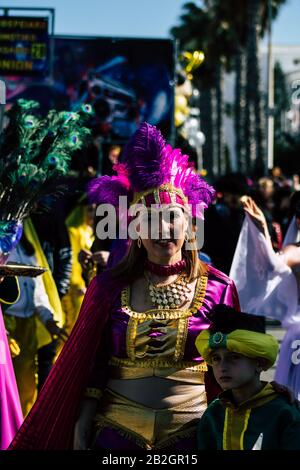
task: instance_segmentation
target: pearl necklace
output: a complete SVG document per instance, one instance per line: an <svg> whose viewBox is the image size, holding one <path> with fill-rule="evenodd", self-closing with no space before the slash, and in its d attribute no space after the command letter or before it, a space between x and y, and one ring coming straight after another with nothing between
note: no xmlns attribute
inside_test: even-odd
<svg viewBox="0 0 300 470"><path fill-rule="evenodd" d="M148 283L149 294L155 308L162 309L172 309L179 308L185 304L188 299L188 295L191 291L188 285L187 279L185 274L179 275L176 280L169 284L162 285L160 284L153 284L146 272L144 272L145 277Z"/></svg>

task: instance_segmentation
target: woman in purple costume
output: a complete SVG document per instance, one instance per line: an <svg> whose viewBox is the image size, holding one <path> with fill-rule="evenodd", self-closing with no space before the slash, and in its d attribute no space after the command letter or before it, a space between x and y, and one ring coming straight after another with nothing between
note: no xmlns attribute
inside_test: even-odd
<svg viewBox="0 0 300 470"><path fill-rule="evenodd" d="M166 144L159 131L144 122L124 149L123 163L114 166L118 176L97 178L90 186L90 195L93 202L110 204L119 209L119 196L126 196L130 206L132 233L127 253L117 265L94 278L89 287L77 322L38 399L12 444L11 449L114 449L135 450L140 449L187 450L196 449L196 425L207 405L207 400L216 394L217 388L195 346L195 340L201 330L208 328L210 323L206 315L214 305L221 303L239 309L239 302L234 284L226 275L198 260L196 232L190 229L189 219L199 218L214 196L214 190L193 171L185 155Z"/></svg>

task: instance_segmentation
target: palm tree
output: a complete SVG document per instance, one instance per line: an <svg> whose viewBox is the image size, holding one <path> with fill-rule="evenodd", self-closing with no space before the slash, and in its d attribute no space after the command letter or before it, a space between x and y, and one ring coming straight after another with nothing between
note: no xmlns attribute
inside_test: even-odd
<svg viewBox="0 0 300 470"><path fill-rule="evenodd" d="M266 124L263 99L261 88L259 57L258 45L259 39L264 36L268 23L268 16L269 0L247 0L247 41L246 45L247 53L247 86L246 90L247 111L246 113L247 133L250 137L252 132L255 134L255 148L247 141L247 161L251 168L257 175L265 173L266 151L266 142L267 138L266 131ZM271 0L271 15L272 19L276 18L280 8L287 0Z"/></svg>
<svg viewBox="0 0 300 470"><path fill-rule="evenodd" d="M283 71L279 62L276 62L274 69L274 103L275 105L274 114L275 140L282 140L282 135L285 131L285 114L290 108L290 100L288 87L286 77Z"/></svg>
<svg viewBox="0 0 300 470"><path fill-rule="evenodd" d="M258 44L260 38L264 35L268 22L268 0L230 0L226 2L208 0L208 4L216 3L215 9L219 12L220 20L227 21L230 27L231 35L233 58L227 57L227 68L235 69L235 98L234 107L237 161L239 170L247 173L255 170L262 173L264 169L266 146L266 125L261 87ZM276 17L280 7L286 0L272 0L272 19Z"/></svg>
<svg viewBox="0 0 300 470"><path fill-rule="evenodd" d="M199 70L194 73L194 84L200 91L200 98L201 120L203 130L206 136L206 140L203 150L203 157L204 163L210 177L217 174L226 172L225 161L225 145L223 121L225 112L224 101L224 73L226 66L226 55L224 45L228 43L226 40L228 27L227 24L223 23L218 20L214 2L211 3L210 8L201 8L190 2L183 6L184 12L180 17L181 23L180 25L171 29L171 33L179 40L181 49L185 49L192 50L199 49L203 50L206 56L206 60Z"/></svg>
<svg viewBox="0 0 300 470"><path fill-rule="evenodd" d="M201 71L196 70L194 74L194 85L201 91L200 96L201 122L206 139L203 149L203 159L204 165L208 172L208 176L212 176L214 172L214 163L216 160L216 138L215 134L216 126L216 119L214 111L216 107L215 99L214 72L205 59L205 63L201 67ZM179 42L180 50L189 50L193 51L198 49L205 50L205 45L209 36L209 24L210 20L209 13L203 9L196 6L193 2L183 5L183 13L180 17L180 25L172 28L171 33Z"/></svg>
<svg viewBox="0 0 300 470"><path fill-rule="evenodd" d="M247 74L246 70L247 60L246 53L247 31L245 27L247 19L247 14L244 3L239 0L231 0L228 2L223 2L224 8L223 14L229 23L231 35L232 51L231 62L229 58L230 70L235 71L235 85L234 94L235 96L233 109L234 113L235 145L237 160L237 170L246 173L250 170L247 162L246 115L246 94ZM252 146L251 141L248 147Z"/></svg>
<svg viewBox="0 0 300 470"><path fill-rule="evenodd" d="M206 56L206 60L195 76L195 82L201 93L200 103L203 129L206 136L206 143L203 150L204 161L210 176L225 171L225 148L223 127L224 107L223 91L225 71L235 70L235 91L234 114L238 170L247 173L254 171L260 173L264 172L266 132L266 123L260 81L259 53L258 49L259 39L264 35L267 25L269 0L202 0L202 8L190 2L183 6L184 13L181 17L181 23L178 27L172 28L171 32L180 42L181 48L192 49L202 49ZM272 18L276 17L280 7L287 0L272 0Z"/></svg>

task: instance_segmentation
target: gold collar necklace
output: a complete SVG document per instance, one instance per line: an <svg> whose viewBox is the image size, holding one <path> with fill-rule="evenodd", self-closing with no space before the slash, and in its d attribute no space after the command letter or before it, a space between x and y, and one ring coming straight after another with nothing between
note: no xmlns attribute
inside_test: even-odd
<svg viewBox="0 0 300 470"><path fill-rule="evenodd" d="M176 280L168 284L154 284L151 280L149 276L145 270L144 274L148 284L149 295L154 306L154 308L163 309L173 309L182 307L188 300L188 296L191 291L188 285L187 278L185 273L180 274L176 279Z"/></svg>

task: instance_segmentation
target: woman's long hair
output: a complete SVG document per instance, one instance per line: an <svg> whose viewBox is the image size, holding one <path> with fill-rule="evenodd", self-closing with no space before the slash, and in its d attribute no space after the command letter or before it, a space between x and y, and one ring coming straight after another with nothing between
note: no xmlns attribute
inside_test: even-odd
<svg viewBox="0 0 300 470"><path fill-rule="evenodd" d="M144 263L147 257L147 252L143 245L139 248L136 240L131 240L127 253L120 262L109 270L112 277L118 279L126 279L128 283L132 283L136 279L143 276L144 268ZM183 257L187 262L186 268L187 277L188 282L191 282L207 271L205 264L198 259L198 252L195 245L195 249L189 250L185 250L183 245L182 250Z"/></svg>

